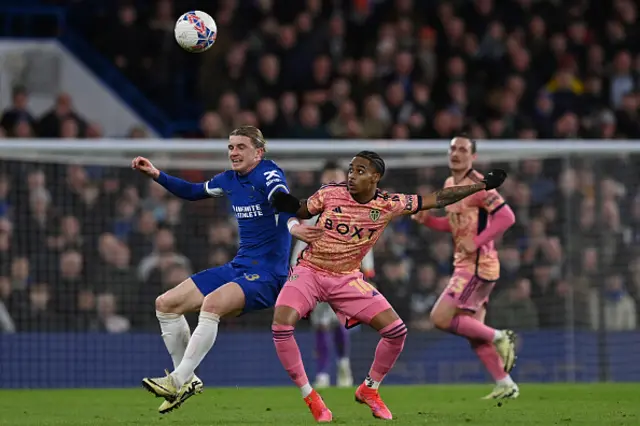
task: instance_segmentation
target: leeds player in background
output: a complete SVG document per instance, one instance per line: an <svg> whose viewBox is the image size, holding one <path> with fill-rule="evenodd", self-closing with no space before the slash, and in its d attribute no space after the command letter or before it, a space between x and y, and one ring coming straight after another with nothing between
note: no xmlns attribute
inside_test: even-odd
<svg viewBox="0 0 640 426"><path fill-rule="evenodd" d="M381 335L368 376L355 392L355 400L369 407L376 418L391 420L392 415L380 396L377 389L402 352L407 334L407 327L383 295L365 281L360 269L361 261L374 245L392 219L432 208L441 208L478 192L499 187L507 176L501 169L489 172L484 180L465 186L446 188L426 196L382 193L377 187L385 171L385 163L377 153L362 150L350 162L347 184L327 184L303 203L287 193L274 202L280 211L295 212L298 218L307 219L320 214L317 227L324 230L323 235L311 243L302 255L299 263L292 271L276 302L272 326L273 338L277 354L283 366L297 386L316 421L331 422L332 415L319 394L311 386L306 375L299 348L294 337L295 324L312 310L318 302L328 302L345 324L367 323ZM305 238L310 229L302 227L294 217L288 223L293 236Z"/></svg>
<svg viewBox="0 0 640 426"><path fill-rule="evenodd" d="M228 145L228 154L232 168L203 183L190 183L160 171L146 158L138 157L133 160L132 167L152 178L174 195L192 201L215 197L228 196L238 223L239 235L239 249L234 259L227 264L199 272L160 296L156 300L156 312L165 344L174 364L174 370L165 377L143 379L143 386L156 395L165 398L158 411L165 413L179 407L186 399L202 390L203 384L193 373L214 344L221 318L235 316L273 306L280 290L288 276L291 239L287 226L287 220L291 215L279 214L271 204L280 196L289 192L283 171L272 161L264 159L266 142L260 130L252 126L243 126L231 132ZM183 313L200 310L199 322L192 335Z"/></svg>
<svg viewBox="0 0 640 426"><path fill-rule="evenodd" d="M317 361L315 387L319 389L330 386L330 376L328 372L329 358L329 344L331 332L333 332L333 339L337 363L337 378L336 383L338 387L349 387L353 385L353 378L350 365L349 353L350 343L349 331L338 320L337 316L328 303L319 303L310 315L310 320L315 332L315 340ZM330 183L340 183L346 181L346 173L335 162L327 162L323 168L321 179L321 184L326 185ZM375 277L373 252L369 251L362 261L361 269L365 277L369 279ZM291 267L295 267L301 253L308 246L305 242L298 240L293 247ZM320 217L316 216L306 222L310 225L315 225Z"/></svg>
<svg viewBox="0 0 640 426"><path fill-rule="evenodd" d="M517 398L519 390L509 374L515 363L515 334L509 330L496 330L484 324L487 303L491 292L499 276L500 266L494 241L515 223L515 214L495 189L490 191L483 191L446 207L446 217L436 217L424 211L412 218L432 229L451 233L455 244L454 257L454 273L449 283L432 309L431 320L438 329L467 338L472 348L497 384L494 389L485 399ZM450 142L449 155L449 166L451 175L444 184L445 188L469 185L482 180L483 176L473 169L473 161L477 158L475 141L466 137L456 137Z"/></svg>

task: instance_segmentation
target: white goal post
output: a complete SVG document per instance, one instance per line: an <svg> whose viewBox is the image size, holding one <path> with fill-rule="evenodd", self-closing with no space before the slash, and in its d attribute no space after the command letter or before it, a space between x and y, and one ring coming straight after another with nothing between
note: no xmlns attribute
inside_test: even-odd
<svg viewBox="0 0 640 426"><path fill-rule="evenodd" d="M131 159L138 155L147 156L160 168L223 169L228 165L226 157L227 141L222 139L212 140L177 139L95 139L89 140L49 139L16 139L12 140L0 140L0 158L41 162L76 163L99 165L126 166ZM345 164L357 152L363 150L373 150L383 155L390 169L406 167L435 166L445 164L449 140L417 140L403 141L381 140L268 140L268 157L277 160L284 170L299 171L318 170L326 160L333 159ZM528 158L574 156L607 156L640 153L640 140L621 141L617 140L522 140L478 141L478 162L487 162L520 160Z"/></svg>

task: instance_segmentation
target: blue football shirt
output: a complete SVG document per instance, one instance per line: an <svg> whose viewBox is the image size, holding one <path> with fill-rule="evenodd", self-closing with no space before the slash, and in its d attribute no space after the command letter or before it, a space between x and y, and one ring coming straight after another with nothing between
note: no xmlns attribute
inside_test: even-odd
<svg viewBox="0 0 640 426"><path fill-rule="evenodd" d="M291 243L291 236L288 230L287 220L294 215L283 213L278 213L271 204L272 196L279 191L290 193L284 173L273 161L263 159L248 175L242 175L232 170L224 171L205 183L191 183L161 172L157 181L171 193L181 198L194 201L214 197L226 197L230 200L232 209L238 222L239 234L239 250L232 262L242 266L264 268L278 275L287 275Z"/></svg>
<svg viewBox="0 0 640 426"><path fill-rule="evenodd" d="M260 266L279 274L286 275L288 271L288 264L287 260L290 254L291 236L287 227L287 221L292 215L277 212L271 204L272 197L277 191L290 192L283 172L272 160L262 160L249 174L243 175L231 170L220 173L205 183L205 190L211 197L218 197L225 196L229 199L233 213L237 219L239 232L239 250L233 262L247 266Z"/></svg>

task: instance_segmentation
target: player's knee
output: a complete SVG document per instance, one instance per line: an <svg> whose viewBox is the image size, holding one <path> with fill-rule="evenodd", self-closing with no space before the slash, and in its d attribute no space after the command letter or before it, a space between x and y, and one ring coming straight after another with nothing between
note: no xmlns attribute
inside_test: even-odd
<svg viewBox="0 0 640 426"><path fill-rule="evenodd" d="M274 313L272 324L274 325L287 326L295 326L300 317L299 313L294 308L287 306L282 305L280 306L276 306Z"/></svg>
<svg viewBox="0 0 640 426"><path fill-rule="evenodd" d="M276 306L272 323L272 334L274 343L277 348L289 341L293 338L295 326L298 318L297 310L287 306Z"/></svg>
<svg viewBox="0 0 640 426"><path fill-rule="evenodd" d="M458 309L455 304L451 303L445 299L435 305L430 314L430 319L433 325L437 328L441 330L448 330L450 327L453 319L457 313Z"/></svg>
<svg viewBox="0 0 640 426"><path fill-rule="evenodd" d="M430 319L433 325L437 328L441 330L447 330L450 326L452 317L446 312L441 311L443 310L434 309L430 315Z"/></svg>
<svg viewBox="0 0 640 426"><path fill-rule="evenodd" d="M155 301L155 305L156 311L164 313L170 313L181 314L184 312L179 312L179 305L176 300L172 298L165 293L157 297Z"/></svg>
<svg viewBox="0 0 640 426"><path fill-rule="evenodd" d="M379 332L381 336L389 345L396 346L402 349L406 340L408 332L408 329L406 325L403 321L399 319L388 327L386 327Z"/></svg>

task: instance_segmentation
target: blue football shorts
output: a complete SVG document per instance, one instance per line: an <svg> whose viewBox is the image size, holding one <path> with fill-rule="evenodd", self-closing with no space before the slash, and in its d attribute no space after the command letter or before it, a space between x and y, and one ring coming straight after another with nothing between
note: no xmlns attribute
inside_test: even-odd
<svg viewBox="0 0 640 426"><path fill-rule="evenodd" d="M279 275L267 270L237 264L231 262L221 266L204 270L191 276L191 278L204 296L206 296L225 284L231 282L237 283L243 290L245 297L245 306L241 314L269 308L274 306L279 293L288 278L287 275Z"/></svg>

